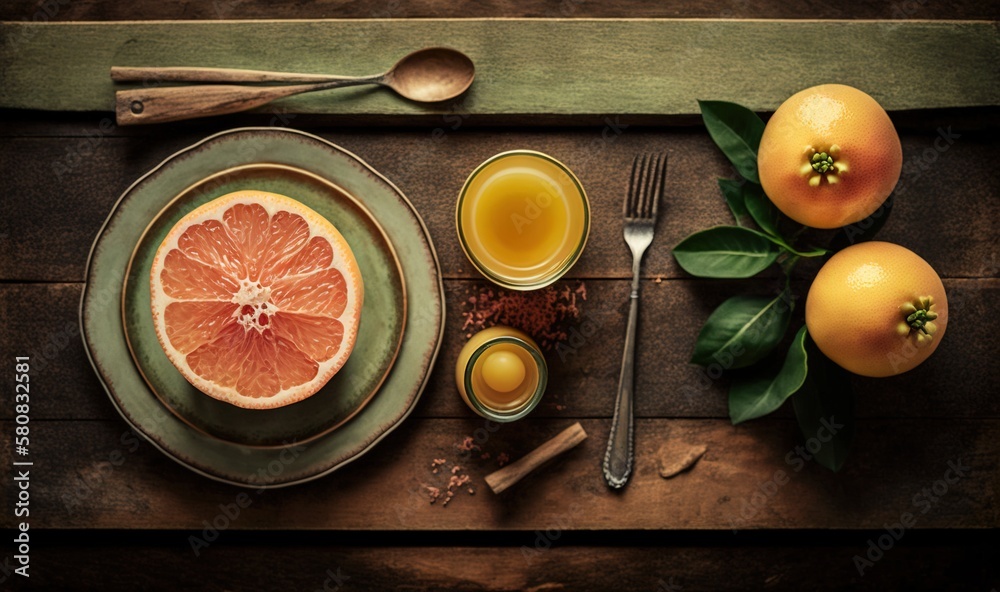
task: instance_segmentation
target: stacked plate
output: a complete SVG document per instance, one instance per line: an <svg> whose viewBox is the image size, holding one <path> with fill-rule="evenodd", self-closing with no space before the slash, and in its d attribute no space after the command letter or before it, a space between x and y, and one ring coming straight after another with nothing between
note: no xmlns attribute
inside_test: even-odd
<svg viewBox="0 0 1000 592"><path fill-rule="evenodd" d="M422 220L399 189L351 153L313 135L284 128L241 128L217 134L168 158L125 191L99 233L90 256L81 307L82 332L87 353L110 398L127 422L167 455L192 470L221 481L259 487L285 486L324 476L363 454L405 419L422 393L440 346L444 318L443 283L434 248ZM365 298L357 343L347 364L316 394L302 402L272 410L245 410L211 398L191 386L170 362L158 344L149 304L149 276L155 250L175 223L194 208L229 192L252 188L294 197L331 221L345 236L356 256L365 284Z"/></svg>

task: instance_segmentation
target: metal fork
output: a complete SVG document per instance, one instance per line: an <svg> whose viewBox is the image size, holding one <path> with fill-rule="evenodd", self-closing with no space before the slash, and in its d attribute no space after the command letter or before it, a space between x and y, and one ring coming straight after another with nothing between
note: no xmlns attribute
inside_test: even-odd
<svg viewBox="0 0 1000 592"><path fill-rule="evenodd" d="M629 315L625 343L615 408L603 469L604 476L609 486L618 489L626 484L632 471L634 457L633 434L634 357L640 281L640 270L642 257L653 238L659 203L664 192L667 154L649 155L634 158L629 189L624 205L624 239L632 252L633 260Z"/></svg>

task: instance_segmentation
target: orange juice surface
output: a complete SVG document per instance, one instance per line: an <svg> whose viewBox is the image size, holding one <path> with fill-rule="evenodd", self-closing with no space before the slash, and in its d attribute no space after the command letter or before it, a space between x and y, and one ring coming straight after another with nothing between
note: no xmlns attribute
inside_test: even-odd
<svg viewBox="0 0 1000 592"><path fill-rule="evenodd" d="M585 242L589 223L589 214L585 195L572 173L550 158L540 154L519 152L501 155L488 162L470 177L460 197L458 223L463 244L474 263L489 277L528 286L545 281L554 274L561 275L575 259Z"/></svg>

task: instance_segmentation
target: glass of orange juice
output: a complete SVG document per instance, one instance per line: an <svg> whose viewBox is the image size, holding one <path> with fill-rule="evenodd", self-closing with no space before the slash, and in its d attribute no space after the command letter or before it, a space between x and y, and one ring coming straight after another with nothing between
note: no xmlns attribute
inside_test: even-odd
<svg viewBox="0 0 1000 592"><path fill-rule="evenodd" d="M564 164L543 153L529 150L516 150L497 154L478 166L467 179L459 195L456 212L456 222L459 239L465 254L477 269L496 284L513 290L531 290L549 285L566 273L579 258L587 241L590 224L590 211L588 199L578 179Z"/></svg>

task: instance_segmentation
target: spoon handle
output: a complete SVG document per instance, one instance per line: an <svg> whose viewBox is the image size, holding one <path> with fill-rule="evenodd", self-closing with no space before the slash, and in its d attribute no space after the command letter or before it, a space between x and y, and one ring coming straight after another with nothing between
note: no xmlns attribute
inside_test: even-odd
<svg viewBox="0 0 1000 592"><path fill-rule="evenodd" d="M176 121L200 117L240 112L264 105L274 100L296 94L347 86L381 83L381 76L344 79L320 83L288 86L274 86L266 87L231 85L201 85L129 89L116 92L116 120L119 125L132 125Z"/></svg>
<svg viewBox="0 0 1000 592"><path fill-rule="evenodd" d="M345 79L346 77L321 74L306 74L255 70L205 67L132 67L112 66L111 71L111 79L118 82L143 82L147 83L170 82L235 83L264 83L271 82L294 83L314 83Z"/></svg>

